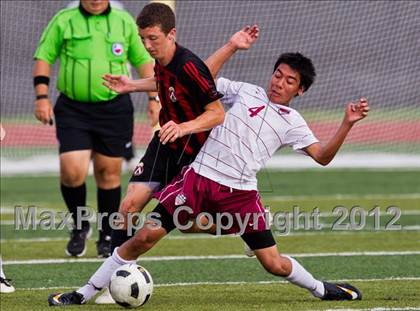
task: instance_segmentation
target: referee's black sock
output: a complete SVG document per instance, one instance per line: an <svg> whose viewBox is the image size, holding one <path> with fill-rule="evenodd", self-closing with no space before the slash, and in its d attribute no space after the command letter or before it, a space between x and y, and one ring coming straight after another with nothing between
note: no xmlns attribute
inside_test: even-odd
<svg viewBox="0 0 420 311"><path fill-rule="evenodd" d="M61 192L66 205L70 213L71 212L75 227L77 224L77 207L86 207L86 184L84 183L77 187L68 187L62 184L61 185ZM82 224L82 229L89 225L88 221L84 221ZM83 212L82 215L86 215Z"/></svg>
<svg viewBox="0 0 420 311"><path fill-rule="evenodd" d="M102 230L98 233L100 234L100 238L104 238L106 236L111 236L111 227L109 221L109 217L113 212L118 212L121 198L121 186L111 189L107 189L107 190L99 188L97 190L97 196L98 212L102 214L103 213L108 213L108 215L102 218Z"/></svg>

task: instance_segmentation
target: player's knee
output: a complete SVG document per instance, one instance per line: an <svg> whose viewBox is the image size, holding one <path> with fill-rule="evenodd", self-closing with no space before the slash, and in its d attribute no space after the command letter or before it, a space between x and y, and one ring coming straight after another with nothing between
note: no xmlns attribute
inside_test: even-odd
<svg viewBox="0 0 420 311"><path fill-rule="evenodd" d="M76 171L71 172L67 171L62 171L61 173L60 180L62 184L68 187L77 187L83 184L85 180L85 175Z"/></svg>
<svg viewBox="0 0 420 311"><path fill-rule="evenodd" d="M112 188L116 187L120 185L120 172L119 170L111 169L104 167L95 170L95 178L97 183L99 187L104 188Z"/></svg>
<svg viewBox="0 0 420 311"><path fill-rule="evenodd" d="M138 211L138 203L134 198L130 196L126 196L122 201L120 205L119 211L125 218L129 213L133 213Z"/></svg>

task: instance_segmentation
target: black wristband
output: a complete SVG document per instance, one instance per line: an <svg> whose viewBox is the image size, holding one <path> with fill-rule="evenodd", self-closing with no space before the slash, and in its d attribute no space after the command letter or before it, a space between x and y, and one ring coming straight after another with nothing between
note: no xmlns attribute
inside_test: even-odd
<svg viewBox="0 0 420 311"><path fill-rule="evenodd" d="M34 87L35 87L39 84L46 84L48 87L50 79L50 78L46 76L38 75L40 76L35 76L33 80Z"/></svg>
<svg viewBox="0 0 420 311"><path fill-rule="evenodd" d="M46 94L41 94L43 95L38 95L36 96L36 100L45 99L49 98L48 97L48 95Z"/></svg>

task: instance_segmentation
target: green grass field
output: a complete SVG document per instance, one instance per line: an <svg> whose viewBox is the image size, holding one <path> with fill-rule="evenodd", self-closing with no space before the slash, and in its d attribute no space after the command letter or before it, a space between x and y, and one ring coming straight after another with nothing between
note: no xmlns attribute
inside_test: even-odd
<svg viewBox="0 0 420 311"><path fill-rule="evenodd" d="M310 218L305 229L305 220L302 215L288 234L280 230L274 230L280 252L292 255L320 280L346 280L360 288L364 296L362 301L350 302L324 302L314 298L307 292L265 272L256 259L244 257L241 239L237 237L213 237L205 235L187 235L174 232L138 261L152 273L155 285L153 297L142 309L147 310L367 310L378 308L382 310L414 310L420 307L420 171L368 170L311 170L307 171L266 171L260 174L260 186L264 204L270 206L272 212L289 212L291 222L297 218L297 212L310 214L317 207L320 213L319 220L322 228L314 229ZM38 214L45 210L64 211L57 177L1 177L1 252L7 277L12 278L17 290L14 294L0 294L0 310L48 310L46 297L52 292L75 289L84 283L101 263L96 257L95 243L96 234L89 240L87 254L83 259L69 260L64 251L68 236L67 230L14 230L14 207L26 208L36 206ZM122 310L118 305L98 306L91 302L84 306L70 307L65 310ZM88 179L88 205L95 209L95 191L93 181ZM342 206L342 210L360 211L341 219L336 206ZM332 230L344 225L355 225L345 230ZM153 209L153 201L146 209ZM397 209L386 211L391 205ZM375 207L379 212L375 215L372 211ZM401 210L400 216L392 211ZM128 177L124 176L124 188ZM361 209L366 213L360 216Z"/></svg>

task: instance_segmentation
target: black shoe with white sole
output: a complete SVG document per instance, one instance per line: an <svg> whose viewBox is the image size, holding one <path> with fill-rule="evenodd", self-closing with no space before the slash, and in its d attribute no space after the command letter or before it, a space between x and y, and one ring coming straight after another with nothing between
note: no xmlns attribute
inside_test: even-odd
<svg viewBox="0 0 420 311"><path fill-rule="evenodd" d="M333 283L323 282L325 288L325 292L324 297L320 298L323 300L360 300L362 299L362 295L360 291L358 289L351 285L346 283Z"/></svg>
<svg viewBox="0 0 420 311"><path fill-rule="evenodd" d="M86 252L86 241L91 235L91 229L89 224L85 226L81 229L73 229L71 232L70 240L69 241L66 248L66 254L69 256L79 257L83 256Z"/></svg>

